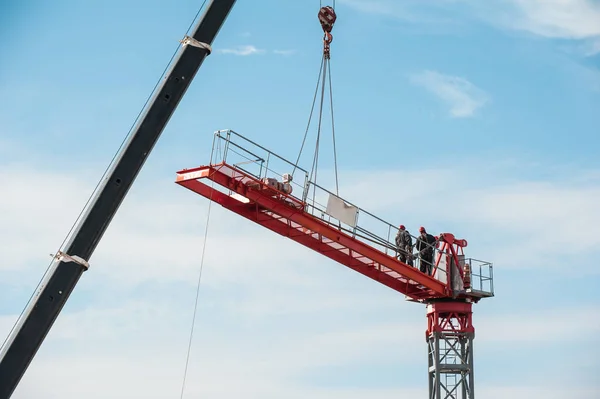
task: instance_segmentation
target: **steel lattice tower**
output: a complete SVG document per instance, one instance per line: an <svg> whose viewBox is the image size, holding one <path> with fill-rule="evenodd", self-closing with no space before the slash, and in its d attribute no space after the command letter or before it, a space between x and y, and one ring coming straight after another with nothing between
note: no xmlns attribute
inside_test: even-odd
<svg viewBox="0 0 600 399"><path fill-rule="evenodd" d="M427 312L428 326L426 334L428 349L429 399L474 399L473 341L474 337L474 328L472 324L472 303L464 301L433 301L427 304Z"/></svg>

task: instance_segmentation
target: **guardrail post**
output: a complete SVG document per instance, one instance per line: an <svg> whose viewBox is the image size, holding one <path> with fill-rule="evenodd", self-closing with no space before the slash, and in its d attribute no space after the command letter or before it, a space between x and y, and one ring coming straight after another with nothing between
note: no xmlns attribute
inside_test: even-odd
<svg viewBox="0 0 600 399"><path fill-rule="evenodd" d="M269 170L269 162L271 153L268 150L267 153L267 157L265 167L265 175L264 177L266 178L268 174ZM260 175L259 177L261 177Z"/></svg>

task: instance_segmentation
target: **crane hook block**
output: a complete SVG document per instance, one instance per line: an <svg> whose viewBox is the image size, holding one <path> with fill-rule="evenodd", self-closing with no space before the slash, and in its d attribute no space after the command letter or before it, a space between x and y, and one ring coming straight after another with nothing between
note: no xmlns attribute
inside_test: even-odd
<svg viewBox="0 0 600 399"><path fill-rule="evenodd" d="M324 32L330 33L332 29L337 17L335 12L333 8L329 6L325 6L320 9L318 16L319 20Z"/></svg>

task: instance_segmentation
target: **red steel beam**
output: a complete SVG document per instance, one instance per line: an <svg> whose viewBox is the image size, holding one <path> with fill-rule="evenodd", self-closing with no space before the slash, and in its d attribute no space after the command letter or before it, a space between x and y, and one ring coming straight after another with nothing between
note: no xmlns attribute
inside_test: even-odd
<svg viewBox="0 0 600 399"><path fill-rule="evenodd" d="M178 172L176 182L181 185L218 203L234 212L316 251L391 288L417 299L447 296L447 289L445 284L396 259L353 238L304 211L303 203L294 197L282 195L293 204L285 203L282 199L263 195L260 191L251 188L220 171L220 167L235 170L226 163L212 166L204 166ZM338 250L322 251L323 242L306 233L291 236L291 232L298 230L284 222L260 212L264 209L273 212L286 219L290 220L311 231L329 239L362 256L357 257L345 254ZM243 203L202 183L196 179L207 178L249 199L250 203ZM403 276L408 281L404 282L357 259L365 257ZM255 178L235 169L236 177L247 181L252 180L258 182ZM409 284L409 279L421 284L425 289ZM259 215L263 216L263 220L259 220ZM331 245L324 245L332 250Z"/></svg>
<svg viewBox="0 0 600 399"><path fill-rule="evenodd" d="M266 220L259 220L258 215L269 216L257 212L257 204L244 204L233 198L196 180L190 180L178 183L179 184L221 205L235 213L265 227L274 232L291 239L300 244L314 250L324 243L305 233L294 235L290 235L294 231L298 229L291 228L285 223L273 218ZM432 296L429 292L419 288L415 285L404 282L360 261L350 255L347 255L334 249L328 251L318 250L321 254L395 290L409 296L414 299L426 299ZM271 221L277 223L267 223Z"/></svg>

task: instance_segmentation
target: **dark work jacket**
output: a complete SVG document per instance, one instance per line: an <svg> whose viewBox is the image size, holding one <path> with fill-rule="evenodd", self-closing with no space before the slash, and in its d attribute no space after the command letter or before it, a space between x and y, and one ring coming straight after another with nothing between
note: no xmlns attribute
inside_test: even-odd
<svg viewBox="0 0 600 399"><path fill-rule="evenodd" d="M400 248L404 249L407 247L411 247L412 245L412 238L407 230L401 231L403 230L399 230L397 234L395 239L396 245Z"/></svg>
<svg viewBox="0 0 600 399"><path fill-rule="evenodd" d="M417 237L416 244L416 248L419 252L423 250L426 250L423 252L429 253L433 253L434 248L436 241L435 237L432 235L426 232L426 236L425 240L422 236ZM426 245L427 243L431 245L431 246Z"/></svg>

